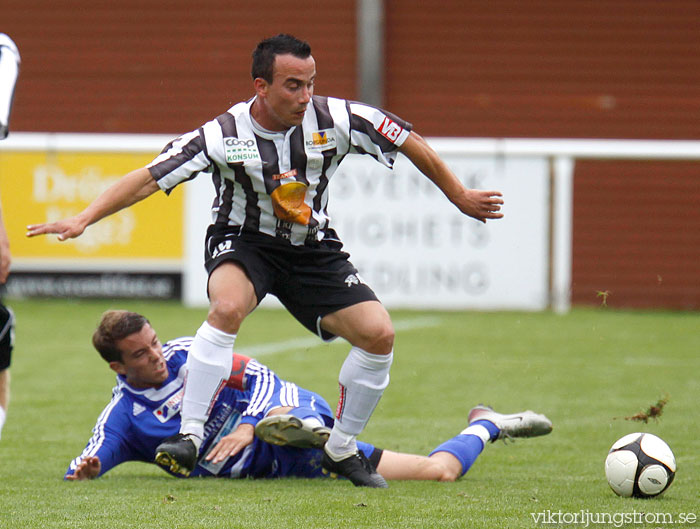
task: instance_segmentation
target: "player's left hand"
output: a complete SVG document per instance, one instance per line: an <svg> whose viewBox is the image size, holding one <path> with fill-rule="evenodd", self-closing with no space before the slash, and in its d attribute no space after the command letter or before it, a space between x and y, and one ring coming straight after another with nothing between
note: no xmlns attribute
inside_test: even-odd
<svg viewBox="0 0 700 529"><path fill-rule="evenodd" d="M207 461L211 461L215 464L220 462L236 454L253 442L254 436L254 426L246 423L239 425L235 431L223 437L209 453L206 458Z"/></svg>
<svg viewBox="0 0 700 529"><path fill-rule="evenodd" d="M488 191L464 188L463 193L457 198L453 200L454 204L465 214L484 223L488 220L495 219L499 219L503 217L503 213L499 212L504 202L501 193L497 191Z"/></svg>

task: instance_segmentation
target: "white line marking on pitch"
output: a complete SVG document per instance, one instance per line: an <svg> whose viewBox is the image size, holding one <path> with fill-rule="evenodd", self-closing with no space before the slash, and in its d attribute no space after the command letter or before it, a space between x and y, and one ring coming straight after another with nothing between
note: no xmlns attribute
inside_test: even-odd
<svg viewBox="0 0 700 529"><path fill-rule="evenodd" d="M304 337L249 346L242 351L236 351L242 354L252 357L258 357L294 349L306 349L323 346L328 344L328 342L323 342L317 337ZM397 331L406 331L439 326L441 323L441 319L433 316L427 316L395 321L394 328Z"/></svg>

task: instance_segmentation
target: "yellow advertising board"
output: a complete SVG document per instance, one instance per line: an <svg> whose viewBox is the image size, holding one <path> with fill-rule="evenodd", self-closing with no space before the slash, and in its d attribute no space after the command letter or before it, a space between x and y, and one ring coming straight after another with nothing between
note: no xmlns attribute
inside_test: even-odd
<svg viewBox="0 0 700 529"><path fill-rule="evenodd" d="M167 269L182 262L183 254L183 194L178 188L168 196L160 191L137 204L91 225L79 238L61 242L54 235L26 238L26 225L56 221L76 214L82 210L99 194L126 173L150 162L158 154L101 152L7 151L0 153L0 194L5 224L10 238L13 261L17 266L28 263L69 267L103 263L122 264L133 270L141 263L152 270L162 263Z"/></svg>

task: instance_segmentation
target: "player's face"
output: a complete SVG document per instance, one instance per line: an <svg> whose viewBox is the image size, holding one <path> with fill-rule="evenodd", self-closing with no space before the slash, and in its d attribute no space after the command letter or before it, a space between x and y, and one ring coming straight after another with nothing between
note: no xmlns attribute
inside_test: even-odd
<svg viewBox="0 0 700 529"><path fill-rule="evenodd" d="M271 84L261 79L255 81L257 93L263 106L262 112L254 116L261 126L270 130L285 130L301 124L314 89L314 83L316 75L315 62L312 56L304 59L296 57L290 54L276 55L273 67L273 80Z"/></svg>
<svg viewBox="0 0 700 529"><path fill-rule="evenodd" d="M127 383L135 388L159 387L167 378L168 374L167 364L163 356L161 343L151 325L146 323L141 331L132 334L115 343L122 353L122 362L110 362L110 367L120 374L125 375Z"/></svg>

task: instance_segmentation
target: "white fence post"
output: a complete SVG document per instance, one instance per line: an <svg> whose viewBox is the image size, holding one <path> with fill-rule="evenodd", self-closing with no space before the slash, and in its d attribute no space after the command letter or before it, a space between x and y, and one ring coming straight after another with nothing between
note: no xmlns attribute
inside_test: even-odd
<svg viewBox="0 0 700 529"><path fill-rule="evenodd" d="M559 156L554 159L554 190L552 214L552 248L551 265L552 269L550 291L552 309L557 313L564 313L569 311L571 304L572 245L573 215L573 187L574 161L571 157Z"/></svg>

